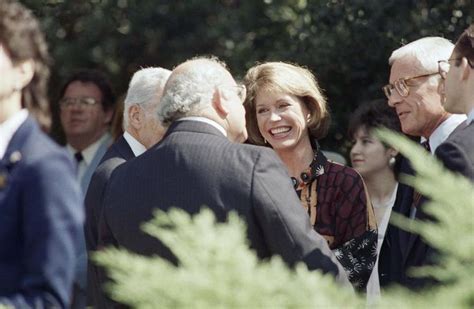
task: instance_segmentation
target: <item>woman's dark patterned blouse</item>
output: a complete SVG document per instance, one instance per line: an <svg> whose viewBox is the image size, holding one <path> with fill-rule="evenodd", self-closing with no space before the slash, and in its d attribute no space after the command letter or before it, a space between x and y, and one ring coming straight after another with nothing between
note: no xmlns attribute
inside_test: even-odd
<svg viewBox="0 0 474 309"><path fill-rule="evenodd" d="M349 279L355 288L364 290L376 261L377 237L377 232L375 216L361 176L353 169L327 160L323 153L316 149L313 161L306 171L301 174L301 183L292 178L295 188L303 206L307 211L315 230L325 238L341 264L347 272Z"/></svg>

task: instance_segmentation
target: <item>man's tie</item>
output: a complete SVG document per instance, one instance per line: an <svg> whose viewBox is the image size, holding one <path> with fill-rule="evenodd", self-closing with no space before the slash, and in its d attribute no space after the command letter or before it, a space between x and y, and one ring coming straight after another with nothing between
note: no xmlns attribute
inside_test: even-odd
<svg viewBox="0 0 474 309"><path fill-rule="evenodd" d="M81 152L76 152L74 155L75 159L78 165L83 159L83 157Z"/></svg>
<svg viewBox="0 0 474 309"><path fill-rule="evenodd" d="M421 146L423 146L429 153L431 152L430 147L429 140L427 140L423 142L422 141Z"/></svg>
<svg viewBox="0 0 474 309"><path fill-rule="evenodd" d="M420 193L416 190L413 191L413 196L412 203L410 211L410 219L415 219L417 210L418 206L419 207L422 194ZM422 141L421 146L424 148L430 153L430 147L429 140L427 140L423 142Z"/></svg>

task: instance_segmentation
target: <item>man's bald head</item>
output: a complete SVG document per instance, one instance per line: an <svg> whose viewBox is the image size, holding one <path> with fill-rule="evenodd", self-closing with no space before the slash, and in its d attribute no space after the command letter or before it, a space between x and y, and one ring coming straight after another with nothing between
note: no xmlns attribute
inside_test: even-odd
<svg viewBox="0 0 474 309"><path fill-rule="evenodd" d="M177 119L188 116L201 116L201 111L210 106L211 106L215 90L220 86L225 85L236 85L235 81L227 69L225 64L212 56L208 58L200 57L186 61L175 68L168 80L165 87L159 112L160 119L164 125L168 125Z"/></svg>

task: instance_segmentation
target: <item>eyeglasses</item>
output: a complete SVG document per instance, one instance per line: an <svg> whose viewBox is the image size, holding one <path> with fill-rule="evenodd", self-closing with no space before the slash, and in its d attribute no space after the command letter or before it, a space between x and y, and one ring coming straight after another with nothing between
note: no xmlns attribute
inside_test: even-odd
<svg viewBox="0 0 474 309"><path fill-rule="evenodd" d="M438 61L438 71L442 78L445 79L446 79L448 73L450 68L450 61L458 61L462 59L463 58L453 58L451 59Z"/></svg>
<svg viewBox="0 0 474 309"><path fill-rule="evenodd" d="M237 93L236 93L240 100L243 102L245 101L247 93L247 89L246 89L245 85L240 84L238 85L227 85L222 87L225 88L229 88L236 89L237 91Z"/></svg>
<svg viewBox="0 0 474 309"><path fill-rule="evenodd" d="M462 57L458 58L454 58L446 60L442 60L438 61L438 70L443 79L445 79L450 68L450 61L460 61L464 58ZM467 58L467 62L471 68L474 68L474 63L468 59Z"/></svg>
<svg viewBox="0 0 474 309"><path fill-rule="evenodd" d="M247 89L246 89L245 85L238 85L233 87L237 88L237 94L240 100L243 102L245 101L247 93Z"/></svg>
<svg viewBox="0 0 474 309"><path fill-rule="evenodd" d="M59 105L61 109L64 109L69 108L74 105L77 104L82 107L86 107L95 105L99 103L99 101L94 98L90 97L82 97L78 98L63 98L59 101Z"/></svg>
<svg viewBox="0 0 474 309"><path fill-rule="evenodd" d="M406 97L409 95L410 87L411 86L406 83L411 80L434 75L439 74L441 73L437 72L434 73L425 74L421 75L412 77L405 78L401 78L397 80L392 84L392 83L386 85L382 88L387 98L390 99L394 92L395 89L401 97Z"/></svg>

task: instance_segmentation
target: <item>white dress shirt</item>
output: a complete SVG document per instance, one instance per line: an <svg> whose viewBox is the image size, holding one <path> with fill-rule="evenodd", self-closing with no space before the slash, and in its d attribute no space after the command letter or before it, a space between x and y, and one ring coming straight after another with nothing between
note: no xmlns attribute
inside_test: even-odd
<svg viewBox="0 0 474 309"><path fill-rule="evenodd" d="M471 125L469 124L474 121L474 107L469 113L467 117L467 120L466 121L467 125Z"/></svg>
<svg viewBox="0 0 474 309"><path fill-rule="evenodd" d="M24 122L28 118L28 113L27 109L22 109L13 115L7 120L0 124L0 159L3 159L7 148L13 136L19 128Z"/></svg>
<svg viewBox="0 0 474 309"><path fill-rule="evenodd" d="M124 137L127 142L132 150L132 151L136 157L140 155L146 151L146 147L143 145L136 139L130 134L126 131L123 134Z"/></svg>
<svg viewBox="0 0 474 309"><path fill-rule="evenodd" d="M220 131L223 135L227 137L227 133L223 127L221 125L214 121L210 119L203 117L193 116L189 116L191 117L184 117L177 120L180 121L190 120L194 121L203 122L211 125Z"/></svg>
<svg viewBox="0 0 474 309"><path fill-rule="evenodd" d="M459 125L466 120L466 115L462 114L453 114L438 126L429 137L429 141L430 149L431 153L434 154L437 147L446 140L449 136L456 128ZM423 136L421 139L421 143L427 140Z"/></svg>
<svg viewBox="0 0 474 309"><path fill-rule="evenodd" d="M103 142L108 138L109 134L105 133L102 137L92 144L83 150L81 152L83 158L81 162L78 163L78 169L77 180L81 180L85 173L87 169L90 165L98 149ZM69 152L74 156L74 155L79 151L75 149L69 144L67 144L66 147Z"/></svg>

